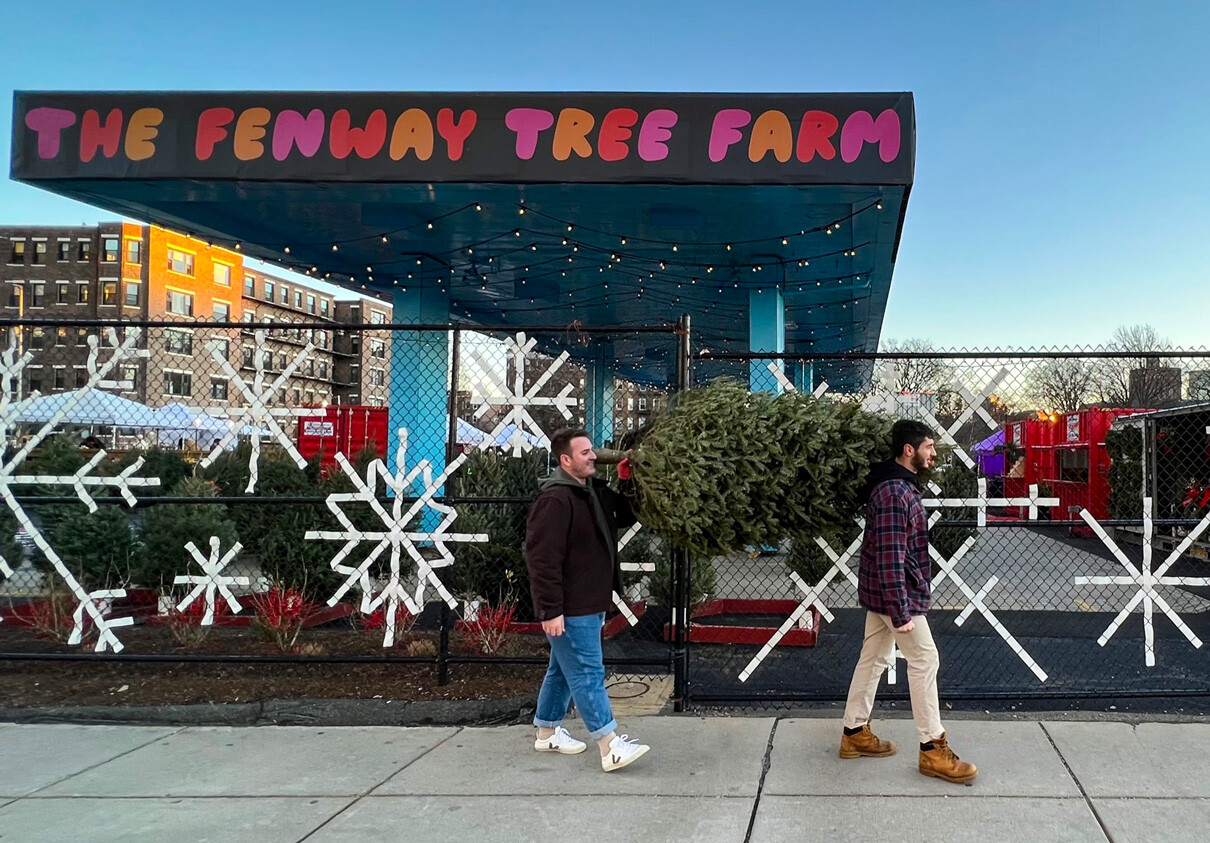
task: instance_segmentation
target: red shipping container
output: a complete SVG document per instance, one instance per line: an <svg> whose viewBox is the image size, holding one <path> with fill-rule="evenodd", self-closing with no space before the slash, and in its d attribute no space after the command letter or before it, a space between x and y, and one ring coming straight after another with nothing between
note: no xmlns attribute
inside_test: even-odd
<svg viewBox="0 0 1210 843"><path fill-rule="evenodd" d="M1057 424L1049 418L1034 417L1020 421L1007 423L1005 427L1005 442L1013 444L1023 455L1019 464L1013 472L1013 466L1006 466L1006 476L1004 482L1005 498L1027 498L1031 485L1040 485L1045 477L1050 476L1054 458L1053 446L1057 430ZM1028 507L1016 507L1011 510L1020 518L1028 518Z"/></svg>
<svg viewBox="0 0 1210 843"><path fill-rule="evenodd" d="M379 457L385 457L387 449L388 408L354 405L330 405L325 408L317 408L315 415L299 418L297 428L297 448L304 458L310 460L319 454L321 467L325 474L336 466L336 453L344 453L351 461L366 448L371 446Z"/></svg>

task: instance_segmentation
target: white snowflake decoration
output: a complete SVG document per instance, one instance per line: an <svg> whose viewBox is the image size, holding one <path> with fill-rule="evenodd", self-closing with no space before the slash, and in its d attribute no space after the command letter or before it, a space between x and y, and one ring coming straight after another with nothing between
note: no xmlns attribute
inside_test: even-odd
<svg viewBox="0 0 1210 843"><path fill-rule="evenodd" d="M230 416L229 429L201 462L202 467L209 467L240 434L245 425L253 428L249 461L249 481L245 490L248 494L254 492L257 481L261 430L268 430L300 469L308 464L282 425L280 421L311 415L314 411L301 408L293 409L281 406L273 406L288 380L316 347L309 341L270 385L265 384L264 358L267 333L266 329L257 329L254 334L254 377L250 385L227 359L224 340L212 340L207 344L213 358L244 398L249 406L236 408L224 407L211 408L208 412L215 416Z"/></svg>
<svg viewBox="0 0 1210 843"><path fill-rule="evenodd" d="M783 390L788 393L798 392L797 388L785 374L783 369L775 364L772 360L766 364L768 369ZM811 395L816 398L820 398L830 388L826 381L823 381L812 391Z"/></svg>
<svg viewBox="0 0 1210 843"><path fill-rule="evenodd" d="M448 546L448 542L487 542L488 534L453 533L449 530L457 516L454 509L433 500L447 480L466 460L465 454L459 455L434 479L430 461L422 460L409 471L406 467L407 431L400 428L395 474L391 474L381 459L375 459L367 468L363 480L342 452L335 457L342 470L357 488L355 492L330 494L326 504L343 528L337 531L308 531L304 538L346 542L330 562L332 569L345 576L345 581L327 603L332 607L354 586L362 591L360 611L367 614L385 605L386 627L383 647L391 647L394 642L396 617L401 604L414 614L419 614L424 607L426 586L431 585L452 608L457 602L437 575L436 569L453 564L455 560ZM341 506L347 503L366 504L381 522L381 529L363 531L355 526ZM370 569L374 562L389 549L389 568L386 583L376 592ZM402 583L401 559L406 554L416 566L414 592L409 592ZM426 509L440 514L440 521L430 528L409 529L409 524ZM355 567L341 563L362 543L375 543L363 561ZM394 497L389 511L378 499L376 491L379 478ZM423 484L423 491L413 502L404 503L417 480ZM440 558L430 560L420 550L420 546L431 546Z"/></svg>
<svg viewBox="0 0 1210 843"><path fill-rule="evenodd" d="M569 383L555 396L543 396L539 394L554 374L571 357L567 351L562 352L527 391L524 387L527 356L533 349L538 341L522 332L508 340L509 352L513 357L513 383L511 389L494 373L494 368L485 361L479 351L472 352L472 357L500 395L480 397L475 419L481 418L494 405L511 408L478 447L485 448L495 444L497 438L511 422L515 426L508 443L511 447L513 457L536 447L549 448L549 439L526 408L534 406L554 406L566 420L572 418L571 408L576 407L576 398L572 397L573 385ZM537 444L532 443L525 435L527 431L537 438Z"/></svg>
<svg viewBox="0 0 1210 843"><path fill-rule="evenodd" d="M209 541L210 552L208 557L204 557L192 540L184 546L202 570L202 575L181 575L174 578L174 585L194 585L193 589L176 606L177 612L183 612L199 598L203 598L206 609L200 624L207 627L213 624L216 610L216 597L221 594L232 614L238 614L243 607L230 589L230 585L249 586L251 581L248 576L231 576L224 574L224 570L243 548L238 541L220 558L220 539L213 535Z"/></svg>
<svg viewBox="0 0 1210 843"><path fill-rule="evenodd" d="M1086 509L1081 509L1080 516L1089 526L1127 571L1126 576L1079 576L1074 579L1077 585L1115 585L1137 587L1137 591L1097 641L1102 648L1141 602L1143 609L1145 663L1149 668L1156 664L1153 615L1155 606L1160 609L1195 648L1201 648L1202 642L1158 592L1156 586L1210 586L1210 578L1198 577L1170 577L1165 575L1191 545L1210 525L1210 515L1204 517L1168 556L1158 569L1152 570L1153 558L1153 498L1143 497L1143 522L1142 563L1137 567L1132 564L1117 544Z"/></svg>
<svg viewBox="0 0 1210 843"><path fill-rule="evenodd" d="M0 355L0 385L4 386L0 399L0 495L22 529L26 532L79 602L73 614L74 625L69 638L69 644L81 644L86 626L91 624L99 633L95 650L121 652L123 645L112 630L134 623L130 617L116 619L107 617L114 600L126 596L126 589L104 589L90 592L82 586L17 500L14 487L34 485L70 486L91 512L97 512L98 505L89 491L89 487L112 487L132 506L136 501L132 488L159 486L159 478L134 477L143 464L141 457L116 477L92 477L91 472L106 455L102 450L79 471L67 476L23 475L17 473L24 462L85 397L103 384L120 386L122 382L111 379L110 374L121 364L147 356L147 351L136 348L141 331L132 327L121 341L115 329L109 328L106 333L110 354L108 360L101 361L100 342L96 337L89 337L90 352L87 361L88 378L84 386L74 392L28 441L13 453L9 453L8 434L17 416L16 406L10 403L9 397L14 379L19 382L25 367L33 357L28 354L17 357L16 334L10 334L10 347ZM13 571L6 560L0 570L10 577Z"/></svg>

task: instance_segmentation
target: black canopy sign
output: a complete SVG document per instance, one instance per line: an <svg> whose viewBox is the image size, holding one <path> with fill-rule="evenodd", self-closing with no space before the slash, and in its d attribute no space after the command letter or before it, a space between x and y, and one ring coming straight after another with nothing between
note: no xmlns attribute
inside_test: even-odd
<svg viewBox="0 0 1210 843"><path fill-rule="evenodd" d="M406 93L97 93L17 93L14 102L12 177L19 179L187 179L374 182L556 182L810 184L911 184L914 164L914 106L911 94Z"/></svg>

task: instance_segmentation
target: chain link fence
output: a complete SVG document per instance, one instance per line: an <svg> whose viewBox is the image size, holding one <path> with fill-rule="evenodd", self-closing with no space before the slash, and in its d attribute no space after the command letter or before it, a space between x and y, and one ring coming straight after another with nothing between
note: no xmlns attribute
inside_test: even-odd
<svg viewBox="0 0 1210 843"><path fill-rule="evenodd" d="M942 352L763 357L694 351L677 327L531 330L318 322L236 324L9 321L1 351L4 506L0 511L0 657L400 663L432 666L431 684L455 681L468 664L500 671L545 663L545 645L530 605L523 549L527 508L551 469L546 437L560 427L586 427L596 443L624 447L686 387L726 376L775 392L796 390L930 425L944 451L927 491L935 583L932 626L942 654L941 694L951 700L1210 694L1210 667L1202 648L1210 603L1210 353L1164 351ZM854 522L812 542L756 547L726 557L687 559L641 527L622 536L623 587L606 626L605 657L614 670L676 676L677 704L774 704L843 699L860 646L863 618L854 587L862 526ZM891 695L907 696L902 660L888 678Z"/></svg>

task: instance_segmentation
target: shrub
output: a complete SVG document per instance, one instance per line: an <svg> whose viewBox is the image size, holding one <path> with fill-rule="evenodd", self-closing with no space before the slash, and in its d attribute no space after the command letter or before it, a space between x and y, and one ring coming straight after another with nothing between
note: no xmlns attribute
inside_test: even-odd
<svg viewBox="0 0 1210 843"><path fill-rule="evenodd" d="M716 583L714 567L711 559L707 557L692 558L690 564L690 606L691 610L713 598L716 592ZM656 605L667 608L673 608L673 595L671 579L671 562L668 554L663 554L657 558L655 571L649 577L649 593L651 601Z"/></svg>
<svg viewBox="0 0 1210 843"><path fill-rule="evenodd" d="M140 531L141 545L137 562L132 572L132 580L139 585L165 590L171 587L174 577L196 568L196 563L185 547L191 541L204 556L208 555L211 536L220 538L220 550L223 554L237 542L238 534L235 525L223 504L199 504L168 504L151 507L143 517ZM186 477L169 492L173 496L203 499L217 497L218 489L212 482L199 478Z"/></svg>

